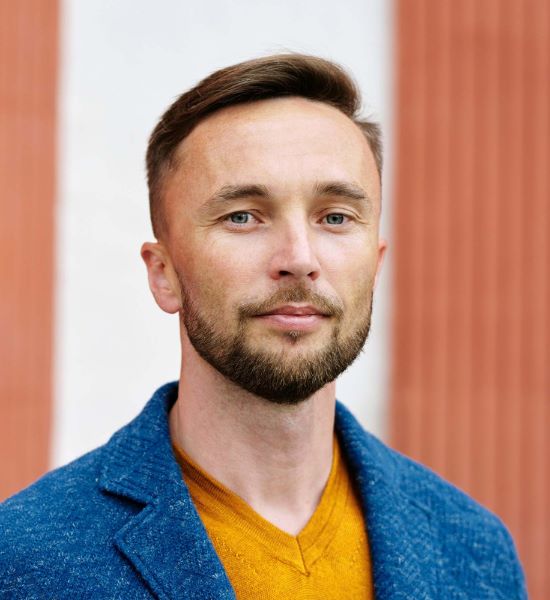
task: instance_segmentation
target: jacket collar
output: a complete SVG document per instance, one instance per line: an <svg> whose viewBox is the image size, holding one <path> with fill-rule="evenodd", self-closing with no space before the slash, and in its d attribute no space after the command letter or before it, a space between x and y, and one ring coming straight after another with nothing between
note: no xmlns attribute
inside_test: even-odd
<svg viewBox="0 0 550 600"><path fill-rule="evenodd" d="M402 478L404 470L401 456L365 431L345 406L337 402L335 428L353 480L359 496L366 524L370 548L376 599L389 600L406 599L425 600L437 598L437 554L439 550L430 522L430 510L408 494Z"/></svg>
<svg viewBox="0 0 550 600"><path fill-rule="evenodd" d="M208 537L202 522L193 504L172 451L168 422L168 414L177 397L177 381L160 387L137 418L114 435L105 448L107 454L99 484L104 491L129 499L146 506L115 535L115 544L141 575L159 599L188 598L192 600L217 599L234 600L235 596L224 569Z"/></svg>
<svg viewBox="0 0 550 600"><path fill-rule="evenodd" d="M177 381L160 387L136 419L116 433L104 449L105 459L99 485L105 492L122 497L144 506L115 536L115 543L159 598L220 599L235 599L234 592L191 499L172 451L168 423L168 414L177 397ZM399 469L395 465L394 453L365 431L342 404L337 403L335 427L363 508L371 551L376 598L386 600L409 598L422 599L435 598L433 591L434 574L429 566L434 564L429 521L425 510L400 491Z"/></svg>

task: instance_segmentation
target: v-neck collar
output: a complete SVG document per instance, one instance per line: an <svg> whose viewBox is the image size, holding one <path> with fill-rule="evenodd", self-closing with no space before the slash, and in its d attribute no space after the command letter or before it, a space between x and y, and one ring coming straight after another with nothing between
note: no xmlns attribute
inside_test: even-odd
<svg viewBox="0 0 550 600"><path fill-rule="evenodd" d="M294 567L306 575L333 539L341 522L350 491L350 486L341 457L338 442L335 435L333 446L333 455L330 473L318 505L308 522L296 536L281 529L260 515L242 498L206 472L178 446L174 445L174 450L191 496L197 507L199 514L239 530L245 535L253 538L271 557ZM233 517L228 520L228 511Z"/></svg>

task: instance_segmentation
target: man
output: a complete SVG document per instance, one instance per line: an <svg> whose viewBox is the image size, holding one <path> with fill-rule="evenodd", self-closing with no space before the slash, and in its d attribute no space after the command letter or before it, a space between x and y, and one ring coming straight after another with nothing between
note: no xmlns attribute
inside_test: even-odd
<svg viewBox="0 0 550 600"><path fill-rule="evenodd" d="M359 98L352 81L338 66L318 58L291 54L250 61L216 72L178 99L165 113L151 136L147 157L151 213L156 242L143 244L142 253L154 299L165 312L179 313L182 356L179 383L167 384L156 392L141 414L103 447L50 474L5 503L1 511L0 586L3 598L194 598L198 599L355 598L397 599L498 598L509 600L526 597L522 573L510 536L498 519L428 470L393 451L365 432L335 397L335 380L361 352L369 330L373 291L386 246L378 234L381 199L381 147L377 125L358 119Z"/></svg>

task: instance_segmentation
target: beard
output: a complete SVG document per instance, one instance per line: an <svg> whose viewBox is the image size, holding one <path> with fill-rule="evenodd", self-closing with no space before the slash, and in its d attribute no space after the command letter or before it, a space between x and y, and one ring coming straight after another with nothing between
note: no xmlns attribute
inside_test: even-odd
<svg viewBox="0 0 550 600"><path fill-rule="evenodd" d="M277 404L296 405L308 398L328 383L334 380L354 362L362 350L369 333L372 309L373 287L369 288L368 303L353 332L342 337L342 321L344 313L340 307L326 298L300 286L282 289L265 302L240 305L238 309L238 325L234 333L215 317L208 317L197 308L179 277L182 300L180 319L185 327L190 343L201 357L231 382L250 393ZM306 302L317 307L336 321L330 340L320 349L306 351L301 355L288 359L285 355L285 348L270 350L267 343L261 348L256 348L247 343L246 328L250 318L269 311L274 307L291 302ZM301 331L289 330L283 333L291 344L296 345L307 333Z"/></svg>

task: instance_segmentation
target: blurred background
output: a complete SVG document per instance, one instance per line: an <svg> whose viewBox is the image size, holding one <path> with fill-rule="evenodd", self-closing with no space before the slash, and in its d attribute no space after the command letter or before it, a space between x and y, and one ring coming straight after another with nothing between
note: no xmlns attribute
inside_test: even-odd
<svg viewBox="0 0 550 600"><path fill-rule="evenodd" d="M497 513L513 532L533 600L550 598L550 441L550 4L545 0L389 0L300 1L207 0L203 2L127 0L0 0L0 499L4 499L46 472L107 441L111 434L136 415L157 387L179 376L178 318L161 313L150 295L138 248L151 237L144 169L146 140L158 117L177 96L213 70L248 58L289 50L316 54L339 62L353 74L363 93L364 112L381 121L386 139L382 231L391 248L375 300L373 329L364 353L337 382L338 398L351 407L365 427L394 447L433 468Z"/></svg>

